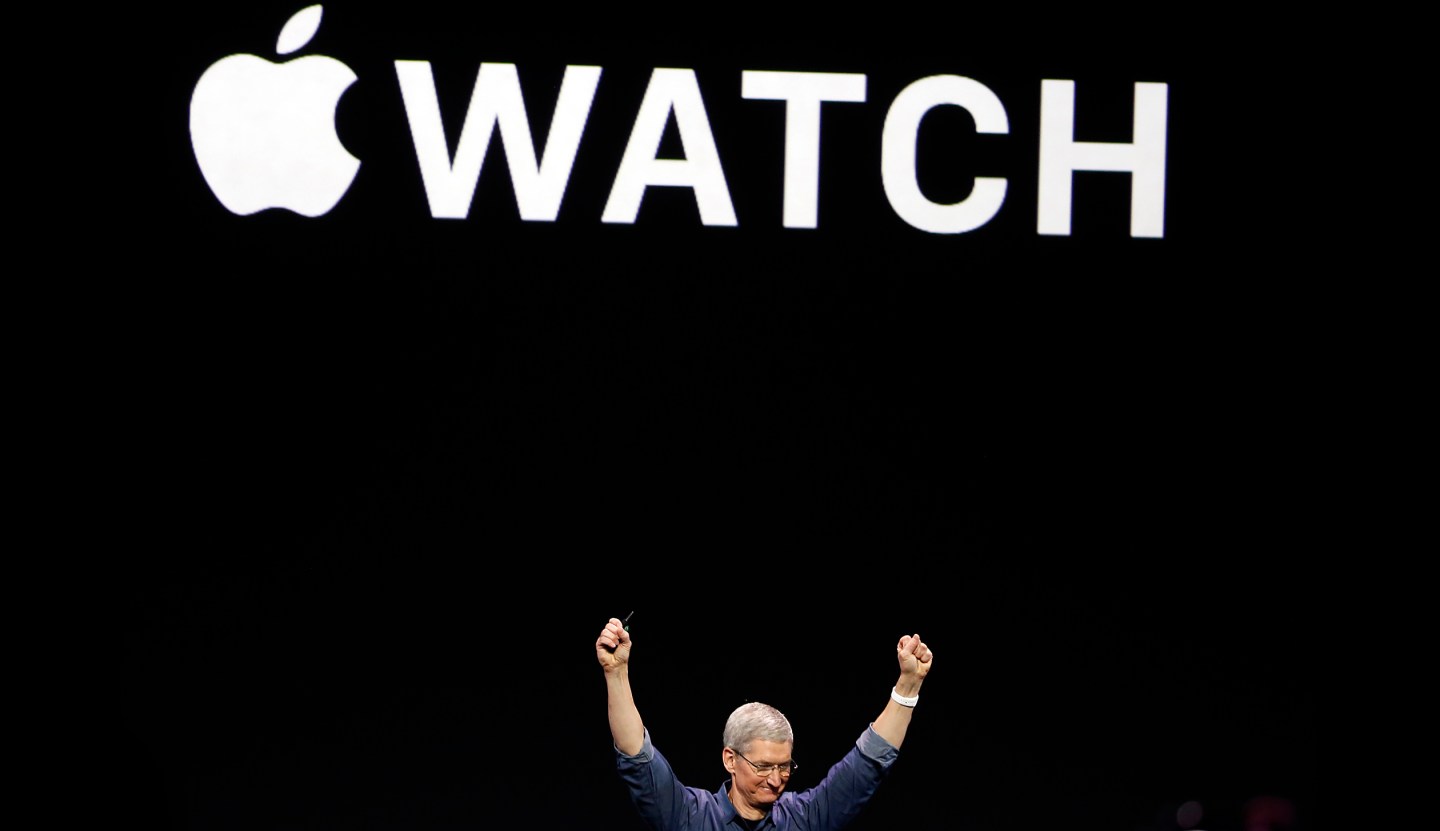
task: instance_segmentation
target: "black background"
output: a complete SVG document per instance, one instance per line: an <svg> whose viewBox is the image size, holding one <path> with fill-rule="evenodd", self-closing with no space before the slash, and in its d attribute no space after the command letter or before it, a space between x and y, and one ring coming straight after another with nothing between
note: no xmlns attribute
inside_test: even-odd
<svg viewBox="0 0 1440 831"><path fill-rule="evenodd" d="M775 703L797 727L798 788L814 782L886 702L897 636L918 630L938 655L900 764L856 827L1173 829L1182 801L1205 806L1201 828L1240 829L1247 800L1276 795L1297 809L1295 828L1316 827L1307 566L1289 533L1305 345L1296 334L1295 288L1259 266L1285 258L1285 229L1245 195L1268 176L1273 68L1264 33L1238 24L1110 13L1061 19L951 8L898 10L886 30L862 20L792 20L738 8L569 16L416 3L381 11L335 2L304 51L340 58L360 76L339 105L338 132L362 168L340 205L318 220L275 210L237 218L213 199L188 144L188 98L204 68L233 51L267 56L296 3L210 4L146 54L144 94L127 97L134 179L149 181L120 253L148 266L99 290L116 335L94 358L116 383L118 411L97 434L98 489L146 553L116 565L122 660L114 743L126 777L121 808L163 828L638 828L614 770L593 641L607 617L635 610L635 687L648 727L688 785L715 788L723 717L745 699ZM538 143L567 63L605 68L558 222L520 221L498 141L493 141L468 220L430 218L392 65L397 58L431 61L452 146L481 60L517 63ZM1134 82L1170 84L1166 237L1130 239L1128 175L1078 173L1071 237L1034 233L1040 81L1076 80L1077 140L1128 141ZM650 188L634 226L599 219L652 68L696 70L740 225L703 227L688 189ZM934 110L919 133L920 182L935 201L963 199L974 175L1007 177L1009 195L995 220L968 235L927 235L894 215L880 185L880 132L888 104L906 84L935 73L971 76L996 91L1010 118L1009 135L978 137L960 109ZM823 108L819 229L781 228L784 105L740 98L744 69L866 73L868 101ZM672 124L661 154L679 153Z"/></svg>

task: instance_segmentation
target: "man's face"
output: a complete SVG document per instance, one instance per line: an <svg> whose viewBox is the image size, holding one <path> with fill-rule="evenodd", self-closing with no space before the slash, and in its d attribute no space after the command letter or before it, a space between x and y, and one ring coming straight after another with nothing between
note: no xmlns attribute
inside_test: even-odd
<svg viewBox="0 0 1440 831"><path fill-rule="evenodd" d="M731 798L738 810L744 805L766 813L784 790L788 782L788 776L775 768L766 775L757 774L756 766L773 766L792 762L792 745L788 742L777 742L765 740L753 740L747 744L742 753L728 747L723 750L725 767L732 775Z"/></svg>

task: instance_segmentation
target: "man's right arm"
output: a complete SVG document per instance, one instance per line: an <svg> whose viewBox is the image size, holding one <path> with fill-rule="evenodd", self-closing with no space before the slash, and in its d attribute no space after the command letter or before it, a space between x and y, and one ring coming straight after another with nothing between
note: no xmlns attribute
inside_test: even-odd
<svg viewBox="0 0 1440 831"><path fill-rule="evenodd" d="M644 738L644 726L633 698L628 676L628 665L631 649L631 637L619 619L611 617L596 642L597 660L604 671L607 688L608 716L613 740L617 751L632 757L642 750Z"/></svg>

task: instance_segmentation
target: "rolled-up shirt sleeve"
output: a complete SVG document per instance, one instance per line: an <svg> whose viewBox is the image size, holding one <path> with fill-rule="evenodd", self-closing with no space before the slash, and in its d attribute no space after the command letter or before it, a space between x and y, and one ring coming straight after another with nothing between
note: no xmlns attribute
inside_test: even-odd
<svg viewBox="0 0 1440 831"><path fill-rule="evenodd" d="M629 790L633 802L644 821L653 828L667 831L690 828L686 818L694 813L695 796L679 782L665 757L654 748L647 728L640 752L632 756L616 750L619 774Z"/></svg>
<svg viewBox="0 0 1440 831"><path fill-rule="evenodd" d="M879 764L884 769L888 769L898 756L898 749L878 734L871 725L861 735L856 743L861 753Z"/></svg>

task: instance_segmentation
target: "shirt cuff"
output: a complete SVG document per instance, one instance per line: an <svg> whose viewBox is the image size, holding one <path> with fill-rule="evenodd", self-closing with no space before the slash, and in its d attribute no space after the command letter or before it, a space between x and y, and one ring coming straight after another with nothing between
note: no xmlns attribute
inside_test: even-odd
<svg viewBox="0 0 1440 831"><path fill-rule="evenodd" d="M642 743L642 747L638 753L634 755L629 755L622 752L616 746L615 751L619 759L647 763L653 759L654 749L650 739L648 728L645 728Z"/></svg>
<svg viewBox="0 0 1440 831"><path fill-rule="evenodd" d="M872 724L862 734L857 741L856 744L861 753L884 767L891 765L898 756L898 748L891 744L874 730Z"/></svg>

